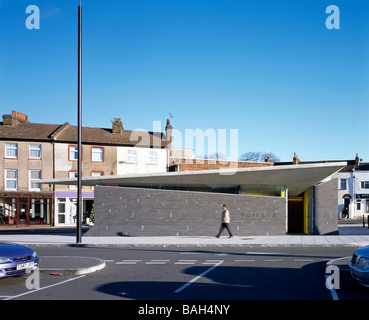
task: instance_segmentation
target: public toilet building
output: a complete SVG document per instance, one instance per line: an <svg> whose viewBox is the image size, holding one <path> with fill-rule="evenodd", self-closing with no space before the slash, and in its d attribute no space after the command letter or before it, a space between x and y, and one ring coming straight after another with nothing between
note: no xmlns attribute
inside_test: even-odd
<svg viewBox="0 0 369 320"><path fill-rule="evenodd" d="M94 227L87 232L86 236L184 236L188 235L213 236L218 231L222 204L227 204L231 214L231 225L234 235L245 236L260 235L309 234L338 234L337 215L337 172L345 166L346 162L299 164L228 169L207 170L106 176L82 178L82 185L93 186L95 193L95 214ZM76 179L55 179L45 180L41 183L64 184L71 185L76 183Z"/></svg>

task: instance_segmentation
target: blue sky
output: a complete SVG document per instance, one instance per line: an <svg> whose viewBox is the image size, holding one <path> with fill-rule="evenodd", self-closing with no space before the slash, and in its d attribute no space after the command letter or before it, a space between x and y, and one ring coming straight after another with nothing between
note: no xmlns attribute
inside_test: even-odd
<svg viewBox="0 0 369 320"><path fill-rule="evenodd" d="M153 121L162 121L162 131L170 112L173 127L185 134L185 129L227 129L238 129L238 155L250 151L274 152L282 161L291 161L295 151L302 160L352 160L357 152L364 161L369 161L369 2L365 0L311 0L307 1L239 0L82 0L83 10L83 126L110 127L115 116L122 118L125 129L153 129ZM27 114L32 122L77 124L77 0L0 0L0 109L2 114L15 110ZM26 7L31 4L40 7L40 30L26 29ZM333 4L340 8L340 30L327 30L325 22L327 18L326 7ZM184 139L176 145L185 147Z"/></svg>

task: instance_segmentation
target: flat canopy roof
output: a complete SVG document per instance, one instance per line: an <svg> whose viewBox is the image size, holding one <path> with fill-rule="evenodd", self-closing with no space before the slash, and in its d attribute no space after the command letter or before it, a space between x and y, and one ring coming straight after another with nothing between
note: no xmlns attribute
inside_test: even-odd
<svg viewBox="0 0 369 320"><path fill-rule="evenodd" d="M91 177L82 177L82 186L111 185L120 185L138 187L176 187L196 187L217 185L220 186L259 186L263 187L278 186L282 186L287 187L290 196L296 196L341 170L348 163L344 162L334 162L330 163L324 163L306 164L243 168L193 171L173 172L142 174L119 175ZM68 185L73 185L77 184L77 178L62 179L42 180L39 182L43 184Z"/></svg>

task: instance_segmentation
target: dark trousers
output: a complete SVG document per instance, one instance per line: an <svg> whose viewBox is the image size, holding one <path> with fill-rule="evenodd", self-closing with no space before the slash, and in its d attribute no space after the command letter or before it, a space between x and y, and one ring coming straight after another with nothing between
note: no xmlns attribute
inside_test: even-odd
<svg viewBox="0 0 369 320"><path fill-rule="evenodd" d="M229 227L229 223L222 223L220 227L220 229L218 235L215 237L220 237L221 234L225 228L226 228L228 232L231 237L233 236Z"/></svg>

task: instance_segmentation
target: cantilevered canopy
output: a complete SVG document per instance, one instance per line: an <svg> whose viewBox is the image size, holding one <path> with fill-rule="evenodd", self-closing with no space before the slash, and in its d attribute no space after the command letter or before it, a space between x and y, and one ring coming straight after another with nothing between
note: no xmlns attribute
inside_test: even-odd
<svg viewBox="0 0 369 320"><path fill-rule="evenodd" d="M243 186L247 189L258 188L262 189L279 188L288 188L288 192L291 197L296 196L342 169L346 164L346 162L335 162L331 163L324 163L272 166L268 167L259 167L232 169L206 170L196 171L171 172L148 174L121 175L109 176L87 177L82 177L82 185L86 186L107 185L114 185L140 187L163 188L179 188L219 186ZM67 179L40 180L42 184L71 185L78 183L74 177Z"/></svg>

